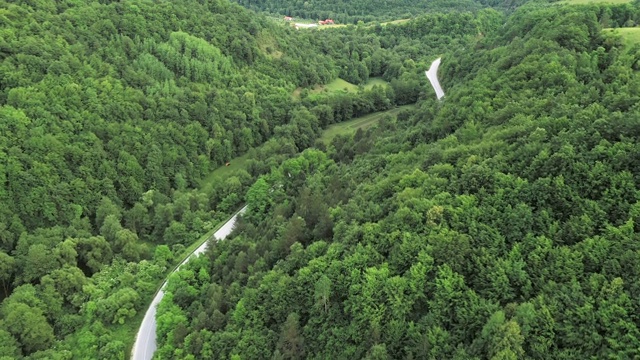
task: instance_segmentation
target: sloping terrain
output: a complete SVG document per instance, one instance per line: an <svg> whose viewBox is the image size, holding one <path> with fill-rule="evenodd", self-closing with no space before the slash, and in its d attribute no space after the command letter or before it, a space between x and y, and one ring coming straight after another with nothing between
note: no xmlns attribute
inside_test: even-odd
<svg viewBox="0 0 640 360"><path fill-rule="evenodd" d="M288 161L257 181L247 193L248 209L234 238L210 248L207 255L169 283L170 300L161 304L165 330L160 332L162 358L225 358L510 359L541 359L632 358L638 352L640 292L637 279L640 274L640 74L631 67L639 55L626 55L624 44L602 32L597 13L568 7L531 8L518 10L499 31L488 33L473 46L443 57L441 77L448 91L442 103L428 97L416 111L402 112L352 136L337 136L326 150L311 149Z"/></svg>

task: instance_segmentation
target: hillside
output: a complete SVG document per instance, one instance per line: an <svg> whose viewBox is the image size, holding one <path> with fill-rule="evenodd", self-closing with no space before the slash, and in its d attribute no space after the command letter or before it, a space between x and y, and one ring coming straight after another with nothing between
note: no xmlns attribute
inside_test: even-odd
<svg viewBox="0 0 640 360"><path fill-rule="evenodd" d="M481 358L619 358L632 357L638 335L636 269L639 193L638 107L640 54L631 30L611 31L602 28L634 27L640 19L638 3L617 5L527 5L511 14L481 7L512 7L521 3L455 2L336 2L349 22L366 13L375 20L409 11L412 20L378 25L336 27L322 31L299 31L226 0L0 1L0 334L0 359L127 359L142 312L171 269L244 202L250 207L231 241L219 244L171 278L158 318L159 358ZM423 72L442 55L440 78L448 97L438 103ZM325 15L323 7L334 3L307 2L308 16Z"/></svg>
<svg viewBox="0 0 640 360"><path fill-rule="evenodd" d="M249 208L232 239L213 245L205 256L170 281L159 315L161 358L287 359L575 359L634 358L639 345L640 277L640 75L636 69L640 53L601 28L600 8L531 6L519 9L501 27L443 56L441 77L448 96L440 103L431 96L419 99L419 108L381 119L378 125L351 135L335 137L325 150L320 145L282 163L252 185L246 197Z"/></svg>
<svg viewBox="0 0 640 360"><path fill-rule="evenodd" d="M0 357L122 359L128 351L140 313L169 269L184 255L189 247L240 205L245 191L272 163L276 164L311 145L329 119L320 124L317 114L290 97L296 88L332 82L342 70L335 63L352 64L346 56L330 57L322 53L313 39L225 1L108 2L87 0L48 2L0 2L0 204ZM342 101L341 96L315 99L326 117L345 119L395 105L395 100L377 90L380 105L371 103L372 89L350 94L338 117L327 101ZM207 181L211 170L263 143L260 154L270 161L253 160L251 168Z"/></svg>
<svg viewBox="0 0 640 360"><path fill-rule="evenodd" d="M136 0L113 2L84 0L51 2L2 2L0 37L0 198L0 357L37 359L48 358L116 359L127 357L142 313L168 272L198 243L243 202L246 191L259 177L318 142L324 127L377 111L390 110L428 96L422 68L446 47L469 43L479 33L498 26L502 18L496 11L426 15L413 22L366 29L344 28L322 34L299 32L223 0L155 2ZM336 82L340 78L352 84L352 90L307 94ZM242 159L242 166L218 169L233 158ZM296 89L303 89L298 97L291 96Z"/></svg>

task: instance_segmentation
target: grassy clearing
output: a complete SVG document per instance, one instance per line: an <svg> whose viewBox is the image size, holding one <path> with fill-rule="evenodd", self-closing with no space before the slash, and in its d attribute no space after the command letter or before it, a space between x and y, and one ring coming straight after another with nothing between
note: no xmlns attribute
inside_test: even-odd
<svg viewBox="0 0 640 360"><path fill-rule="evenodd" d="M620 4L629 3L633 1L631 0L564 0L557 3L558 4L580 5L597 4Z"/></svg>
<svg viewBox="0 0 640 360"><path fill-rule="evenodd" d="M278 48L277 42L274 37L263 32L258 35L256 39L257 39L258 46L262 54L272 59L277 59L281 58L283 54Z"/></svg>
<svg viewBox="0 0 640 360"><path fill-rule="evenodd" d="M640 44L640 27L636 27L632 28L611 28L603 29L603 31L612 32L612 33L621 35L627 47L630 47L636 44Z"/></svg>
<svg viewBox="0 0 640 360"><path fill-rule="evenodd" d="M379 25L383 25L382 26L389 24L398 24L406 22L407 22L412 19L400 19L387 22L384 22Z"/></svg>
<svg viewBox="0 0 640 360"><path fill-rule="evenodd" d="M355 133L360 128L365 129L375 124L386 115L390 115L392 116L398 114L400 111L414 107L416 105L405 105L390 110L373 113L341 123L333 124L323 131L323 133L320 138L325 144L329 144L334 137L339 134L346 134Z"/></svg>
<svg viewBox="0 0 640 360"><path fill-rule="evenodd" d="M340 78L339 78L329 83L324 85L317 85L309 91L310 95L315 95L323 93L336 92L358 92L359 86L346 81ZM369 79L364 85L364 89L370 89L376 85L388 85L388 82L379 77L375 77ZM292 94L292 98L296 99L300 98L300 95L303 89L298 87Z"/></svg>
<svg viewBox="0 0 640 360"><path fill-rule="evenodd" d="M324 85L322 90L327 89L325 90L333 92L338 91L343 91L354 92L358 90L358 86L348 82L340 78L337 79L328 84Z"/></svg>
<svg viewBox="0 0 640 360"><path fill-rule="evenodd" d="M380 85L385 86L389 84L388 82L383 79L379 77L373 77L368 80L365 85L364 84L365 89L370 89L374 86L376 85Z"/></svg>
<svg viewBox="0 0 640 360"><path fill-rule="evenodd" d="M314 95L331 92L355 92L358 90L358 86L354 84L348 82L340 78L339 78L327 84L323 85L317 85L312 89L310 89L309 94ZM292 99L299 99L303 88L296 88L292 94Z"/></svg>
<svg viewBox="0 0 640 360"><path fill-rule="evenodd" d="M200 185L200 189L204 191L209 189L214 181L214 180L218 179L223 180L230 176L230 174L237 170L246 168L246 162L248 158L248 152L243 155L235 158L229 161L230 166L222 166L211 172L205 179L201 181Z"/></svg>

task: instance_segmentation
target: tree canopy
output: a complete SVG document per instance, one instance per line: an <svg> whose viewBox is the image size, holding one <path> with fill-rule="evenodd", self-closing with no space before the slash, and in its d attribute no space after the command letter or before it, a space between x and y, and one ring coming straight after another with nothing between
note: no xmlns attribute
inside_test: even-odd
<svg viewBox="0 0 640 360"><path fill-rule="evenodd" d="M207 358L535 359L633 358L637 352L640 333L638 293L640 210L640 74L635 67L640 52L602 30L601 7L527 6L507 17L505 25L492 29L444 55L440 75L447 96L441 101L420 97L418 109L381 121L378 125L350 136L337 136L327 148L308 149L260 178L247 194L249 209L230 240L216 244L185 272L207 272L209 279L194 278L170 281L170 293L191 286L195 289L187 302L167 301L166 311L189 319L184 339L171 331L158 333L162 358Z"/></svg>
<svg viewBox="0 0 640 360"><path fill-rule="evenodd" d="M398 23L349 26L322 31L299 31L226 0L137 1L0 1L0 315L0 358L121 359L128 355L139 316L172 267L184 257L188 248L246 202L248 209L231 240L213 245L208 252L170 278L166 297L158 310L158 358L490 358L632 358L638 347L637 233L640 225L638 122L640 50L601 28L636 25L640 15L637 4L573 6L530 4L510 13L458 2ZM367 114L416 103L351 134L337 134L329 144L319 139L325 127ZM437 102L423 72L440 55L443 60L439 75L447 96ZM221 175L211 171L243 153L244 166ZM345 14L372 11L372 2L356 1ZM348 83L349 89L328 89L331 82ZM319 3L309 3L307 11L324 11Z"/></svg>

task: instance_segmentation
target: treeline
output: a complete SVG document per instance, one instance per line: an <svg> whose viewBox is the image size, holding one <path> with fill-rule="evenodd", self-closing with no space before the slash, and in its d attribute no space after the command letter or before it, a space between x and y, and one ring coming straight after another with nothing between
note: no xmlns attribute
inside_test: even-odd
<svg viewBox="0 0 640 360"><path fill-rule="evenodd" d="M509 8L523 4L526 0L465 0L461 1L439 0L435 1L429 0L410 1L406 0L391 0L381 1L359 0L352 1L340 0L317 0L305 2L280 0L235 0L241 5L254 10L261 11L277 15L284 15L299 18L319 20L330 18L342 24L356 24L360 21L367 22L413 18L428 13L434 13L468 11L476 11L486 7Z"/></svg>
<svg viewBox="0 0 640 360"><path fill-rule="evenodd" d="M475 359L537 359L634 358L640 343L639 314L640 238L640 75L637 70L639 51L625 47L621 40L602 32L599 8L552 7L519 9L498 31L483 34L471 48L460 48L444 58L441 74L448 94L442 103L427 98L416 111L381 120L378 126L351 136L338 136L325 151L319 147L287 160L252 185L245 196L249 209L230 240L213 245L205 255L172 278L158 315L159 357L165 359L260 358Z"/></svg>

